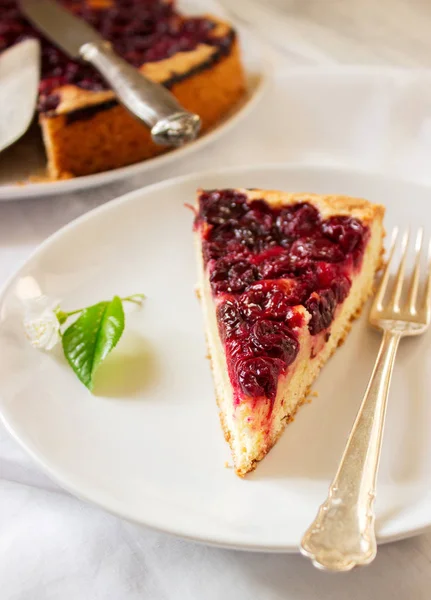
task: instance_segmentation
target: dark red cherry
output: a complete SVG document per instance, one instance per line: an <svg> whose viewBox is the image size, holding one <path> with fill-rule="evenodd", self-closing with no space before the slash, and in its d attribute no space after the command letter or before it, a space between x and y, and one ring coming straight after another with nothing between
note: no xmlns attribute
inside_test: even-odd
<svg viewBox="0 0 431 600"><path fill-rule="evenodd" d="M280 236L288 240L292 239L296 239L302 236L310 235L317 227L320 223L320 216L316 208L309 204L303 203L305 204L297 204L281 210L277 220L277 226L280 232Z"/></svg>
<svg viewBox="0 0 431 600"><path fill-rule="evenodd" d="M246 292L240 296L239 301L240 310L245 319L252 320L262 315L265 309L266 297L265 293L260 285L258 284L253 286Z"/></svg>
<svg viewBox="0 0 431 600"><path fill-rule="evenodd" d="M342 249L346 252L353 252L361 242L364 236L364 227L358 220L347 216L334 216L325 221L322 225L322 232L326 237L339 244Z"/></svg>
<svg viewBox="0 0 431 600"><path fill-rule="evenodd" d="M283 361L286 366L290 365L295 359L299 349L298 341L292 337L286 327L280 323L268 320L260 320L255 323L251 331L251 339L258 350L262 351L267 355L273 358L277 358Z"/></svg>
<svg viewBox="0 0 431 600"><path fill-rule="evenodd" d="M258 266L259 275L263 279L277 279L284 276L288 276L292 271L293 268L291 259L289 255L278 254L280 255L271 256L263 260Z"/></svg>
<svg viewBox="0 0 431 600"><path fill-rule="evenodd" d="M56 109L60 102L60 97L56 94L50 94L47 96L40 96L38 103L38 109L42 112L47 112Z"/></svg>
<svg viewBox="0 0 431 600"><path fill-rule="evenodd" d="M243 320L238 305L237 301L234 299L230 300L230 299L224 302L218 306L217 311L217 316L218 322L222 324L224 333L225 336L230 334L237 329L242 324Z"/></svg>
<svg viewBox="0 0 431 600"><path fill-rule="evenodd" d="M311 318L308 325L311 335L315 335L319 333L323 330L329 327L333 319L336 306L336 300L334 292L330 289L319 292L313 292L310 297L305 303L305 307L311 315Z"/></svg>
<svg viewBox="0 0 431 600"><path fill-rule="evenodd" d="M291 255L298 259L306 259L333 262L340 262L345 258L345 254L341 248L336 244L326 239L318 237L320 238L303 239L299 238L293 243L291 249Z"/></svg>
<svg viewBox="0 0 431 600"><path fill-rule="evenodd" d="M234 293L239 293L245 290L247 286L256 281L257 276L257 272L256 268L246 260L238 260L228 258L224 259L219 259L216 263L211 273L210 278L213 290L217 293L223 292Z"/></svg>
<svg viewBox="0 0 431 600"><path fill-rule="evenodd" d="M330 287L334 279L338 273L338 267L336 264L320 261L315 264L316 287L319 289L324 289Z"/></svg>
<svg viewBox="0 0 431 600"><path fill-rule="evenodd" d="M282 370L282 365L280 360L268 358L256 357L239 361L236 368L237 375L239 384L242 391L245 395L257 398L260 397L265 397L273 400L276 395L277 386L279 374Z"/></svg>
<svg viewBox="0 0 431 600"><path fill-rule="evenodd" d="M216 191L206 191L201 194L200 199L200 217L210 224L215 225L224 225L230 222L239 220L241 216L243 216L247 210L246 197L242 194L237 193L233 190Z"/></svg>
<svg viewBox="0 0 431 600"><path fill-rule="evenodd" d="M308 287L299 280L293 280L292 279L279 281L259 281L249 287L248 291L240 296L239 301L240 310L245 318L251 320L259 317L263 317L275 320L284 320L291 306L299 304L309 295Z"/></svg>

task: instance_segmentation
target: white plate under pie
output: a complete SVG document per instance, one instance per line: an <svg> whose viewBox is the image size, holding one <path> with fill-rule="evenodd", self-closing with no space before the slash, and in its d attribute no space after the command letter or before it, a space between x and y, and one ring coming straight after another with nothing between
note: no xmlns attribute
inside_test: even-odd
<svg viewBox="0 0 431 600"><path fill-rule="evenodd" d="M239 29L242 59L246 75L247 89L245 97L231 109L227 115L217 124L195 141L183 147L170 151L157 157L124 167L70 179L55 181L43 180L46 173L46 159L38 126L36 123L23 138L0 155L0 202L32 197L65 194L106 184L152 171L157 168L166 167L194 152L201 151L209 144L230 131L232 127L249 114L256 106L262 97L270 81L272 65L265 48L246 31ZM191 14L190 6L183 11ZM30 178L34 181L25 183Z"/></svg>
<svg viewBox="0 0 431 600"><path fill-rule="evenodd" d="M381 338L367 326L365 315L354 325L352 333L323 370L315 386L318 396L300 409L295 420L256 471L242 481L224 464L231 459L219 423L198 302L194 295L195 265L192 243L192 214L183 204L193 202L196 187L257 187L361 196L387 205L387 229L396 224L417 226L431 223L431 188L363 173L344 170L283 165L250 167L182 177L135 191L78 219L47 240L9 282L0 297L0 411L7 428L53 478L71 492L125 518L193 540L248 550L295 551L304 531L325 496L366 385ZM383 542L411 535L431 526L431 333L401 342L390 398L376 502L378 538ZM45 354L30 347L23 334L16 291L25 276L34 278L46 294L61 299L64 309L78 308L117 294L145 293L148 297L142 310L128 309L125 335L100 374L97 397L89 394L59 355Z"/></svg>

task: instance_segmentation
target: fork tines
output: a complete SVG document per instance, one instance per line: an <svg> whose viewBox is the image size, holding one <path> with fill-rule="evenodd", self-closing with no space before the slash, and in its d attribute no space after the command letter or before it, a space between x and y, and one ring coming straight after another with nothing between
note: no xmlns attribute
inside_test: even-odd
<svg viewBox="0 0 431 600"><path fill-rule="evenodd" d="M411 236L409 228L401 234L397 226L392 232L390 248L386 267L371 309L370 319L373 324L382 327L382 320L413 322L424 326L429 323L431 316L431 239L428 243L428 251L425 287L423 293L419 294L421 275L421 266L424 243L424 231L422 226L414 236L414 263L407 294L406 301L402 302L402 296L406 283L406 266ZM388 302L384 302L385 297L388 290L394 254L400 245L400 257L397 271Z"/></svg>

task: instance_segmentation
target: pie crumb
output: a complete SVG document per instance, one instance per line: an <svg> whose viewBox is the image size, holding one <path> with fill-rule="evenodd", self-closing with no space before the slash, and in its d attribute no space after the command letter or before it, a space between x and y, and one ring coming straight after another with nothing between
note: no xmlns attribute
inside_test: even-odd
<svg viewBox="0 0 431 600"><path fill-rule="evenodd" d="M304 403L307 404L311 404L311 403L313 399L314 398L318 397L318 392L314 391L309 391L306 396L304 400Z"/></svg>

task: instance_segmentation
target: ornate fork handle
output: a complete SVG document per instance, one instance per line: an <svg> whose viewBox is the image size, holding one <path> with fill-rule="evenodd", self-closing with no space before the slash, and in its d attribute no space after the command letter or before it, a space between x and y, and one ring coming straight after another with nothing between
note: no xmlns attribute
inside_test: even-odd
<svg viewBox="0 0 431 600"><path fill-rule="evenodd" d="M376 483L389 387L401 332L385 331L375 366L359 411L352 429L337 473L330 487L327 499L320 507L316 518L303 537L301 544L301 552L312 560L315 566L334 571L347 571L358 565L368 564L375 558L377 547L374 528L375 518L373 507Z"/></svg>

